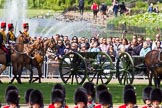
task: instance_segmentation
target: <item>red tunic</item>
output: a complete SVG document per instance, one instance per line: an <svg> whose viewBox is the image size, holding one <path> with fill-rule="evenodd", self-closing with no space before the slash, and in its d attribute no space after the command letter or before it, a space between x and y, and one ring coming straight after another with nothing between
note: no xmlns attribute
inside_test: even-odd
<svg viewBox="0 0 162 108"><path fill-rule="evenodd" d="M126 108L126 104L119 106L119 108Z"/></svg>
<svg viewBox="0 0 162 108"><path fill-rule="evenodd" d="M102 108L102 105L100 104L98 104L93 107L95 108Z"/></svg>
<svg viewBox="0 0 162 108"><path fill-rule="evenodd" d="M11 106L7 105L5 106L1 107L3 108L9 108Z"/></svg>
<svg viewBox="0 0 162 108"><path fill-rule="evenodd" d="M50 108L55 108L53 104L51 104L47 107ZM64 108L69 108L66 104Z"/></svg>

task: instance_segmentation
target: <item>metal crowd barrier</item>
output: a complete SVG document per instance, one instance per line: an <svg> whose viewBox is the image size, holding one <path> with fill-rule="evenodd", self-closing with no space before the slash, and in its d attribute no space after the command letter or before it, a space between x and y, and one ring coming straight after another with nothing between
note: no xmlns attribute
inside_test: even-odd
<svg viewBox="0 0 162 108"><path fill-rule="evenodd" d="M55 61L49 61L47 57L45 57L42 67L42 75L43 73L42 77L45 78L51 78L55 77L59 78L60 75L59 74L58 67L59 69L59 64L54 62ZM3 72L0 76L1 77L5 77L12 78L13 76L12 71L12 69L13 71L12 66L8 66ZM25 68L23 68L22 74L21 78L22 77L28 78L30 75L30 71ZM32 68L33 72L33 77L37 77L38 76L38 72L36 68L34 67ZM0 63L0 67L2 66Z"/></svg>

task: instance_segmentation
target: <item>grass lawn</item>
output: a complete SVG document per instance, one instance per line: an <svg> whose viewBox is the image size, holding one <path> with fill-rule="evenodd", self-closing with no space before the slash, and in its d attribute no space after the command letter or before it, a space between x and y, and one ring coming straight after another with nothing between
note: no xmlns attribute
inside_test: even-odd
<svg viewBox="0 0 162 108"><path fill-rule="evenodd" d="M51 103L50 102L50 96L51 90L54 84L55 83L40 83L42 84L35 83L31 84L27 83L23 83L22 85L16 83L12 84L16 86L19 88L20 94L20 103L23 104L24 104L24 93L26 89L31 88L38 89L42 91L44 99L44 103L47 104ZM113 101L114 105L118 105L122 103L123 103L122 98L122 94L123 88L124 86L117 84L108 84L108 86L107 86L112 94L113 98ZM73 97L75 89L76 88L80 86L78 85L64 85L66 89L66 98L67 104L73 104ZM144 84L142 85L133 85L136 87L137 97L137 101L139 105L142 105L143 103L141 95L142 95L142 90L146 85ZM0 85L0 101L3 103L5 103L4 95L6 87L8 86L8 83L5 83Z"/></svg>

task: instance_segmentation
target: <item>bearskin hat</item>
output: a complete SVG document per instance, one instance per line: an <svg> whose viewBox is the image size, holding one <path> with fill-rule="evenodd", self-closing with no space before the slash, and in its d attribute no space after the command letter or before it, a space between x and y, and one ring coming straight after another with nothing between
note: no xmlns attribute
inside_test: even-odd
<svg viewBox="0 0 162 108"><path fill-rule="evenodd" d="M51 99L52 103L59 102L61 102L63 105L63 103L65 99L63 91L59 89L54 89L52 93Z"/></svg>
<svg viewBox="0 0 162 108"><path fill-rule="evenodd" d="M150 94L150 97L151 101L159 101L161 104L162 100L162 92L159 88L156 88L152 89L152 90Z"/></svg>
<svg viewBox="0 0 162 108"><path fill-rule="evenodd" d="M133 89L127 89L129 90L125 91L124 96L124 102L125 104L129 103L136 104L136 96L135 91L131 90Z"/></svg>
<svg viewBox="0 0 162 108"><path fill-rule="evenodd" d="M29 103L29 99L30 93L35 89L30 88L28 89L27 89L24 96L26 104L27 103Z"/></svg>
<svg viewBox="0 0 162 108"><path fill-rule="evenodd" d="M107 90L108 92L108 87L107 89L106 85L102 84L100 86L99 84L96 88L96 97L99 97L100 92L104 90Z"/></svg>
<svg viewBox="0 0 162 108"><path fill-rule="evenodd" d="M1 22L1 28L6 28L6 22Z"/></svg>
<svg viewBox="0 0 162 108"><path fill-rule="evenodd" d="M85 88L79 87L81 88L77 88L74 95L74 103L77 104L79 102L83 102L86 106L88 101L87 93Z"/></svg>
<svg viewBox="0 0 162 108"><path fill-rule="evenodd" d="M142 92L142 97L145 104L145 100L150 100L150 95L152 88L153 87L148 86L144 88Z"/></svg>
<svg viewBox="0 0 162 108"><path fill-rule="evenodd" d="M6 89L5 94L6 97L8 91L13 90L15 90L18 94L19 92L19 91L17 87L13 85L9 85Z"/></svg>
<svg viewBox="0 0 162 108"><path fill-rule="evenodd" d="M17 91L13 90L9 90L7 93L6 98L6 102L9 104L14 104L18 105L19 103L19 95Z"/></svg>
<svg viewBox="0 0 162 108"><path fill-rule="evenodd" d="M112 107L112 96L110 92L106 90L103 90L99 95L99 103L103 105L111 105Z"/></svg>
<svg viewBox="0 0 162 108"><path fill-rule="evenodd" d="M36 104L40 104L38 105L43 106L43 98L42 93L38 90L33 90L30 94L29 98L29 102L31 105Z"/></svg>
<svg viewBox="0 0 162 108"><path fill-rule="evenodd" d="M83 84L83 86L87 91L88 96L89 94L94 100L95 96L95 92L94 83L90 82L87 82Z"/></svg>
<svg viewBox="0 0 162 108"><path fill-rule="evenodd" d="M65 96L66 91L64 86L58 83L54 85L52 89L52 91L56 89L62 90L64 94L64 98Z"/></svg>
<svg viewBox="0 0 162 108"><path fill-rule="evenodd" d="M23 23L23 28L28 28L29 26L29 24L27 23Z"/></svg>
<svg viewBox="0 0 162 108"><path fill-rule="evenodd" d="M8 24L8 28L9 30L13 28L14 28L13 24L11 23Z"/></svg>
<svg viewBox="0 0 162 108"><path fill-rule="evenodd" d="M134 92L134 86L130 84L126 84L128 85L125 85L124 90L124 92L128 90L128 89L132 89Z"/></svg>

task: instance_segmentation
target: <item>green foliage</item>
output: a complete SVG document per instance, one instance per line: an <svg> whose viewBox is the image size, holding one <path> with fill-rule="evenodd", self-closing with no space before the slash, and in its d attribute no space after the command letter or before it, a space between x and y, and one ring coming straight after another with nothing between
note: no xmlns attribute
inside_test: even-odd
<svg viewBox="0 0 162 108"><path fill-rule="evenodd" d="M147 6L149 5L145 2L141 1L137 1L136 3L136 7L139 8L149 7Z"/></svg>
<svg viewBox="0 0 162 108"><path fill-rule="evenodd" d="M112 19L114 20L109 20L108 24L111 23L109 24L114 24L114 26L118 26L126 23L128 31L129 29L130 31L131 27L135 28L133 29L136 30L137 33L142 31L145 32L146 32L147 36L152 36L156 34L158 31L159 33L158 28L162 28L162 18L161 20L162 15L160 12L159 14L153 13L145 13L143 14L139 14L131 16L123 16L118 18Z"/></svg>

